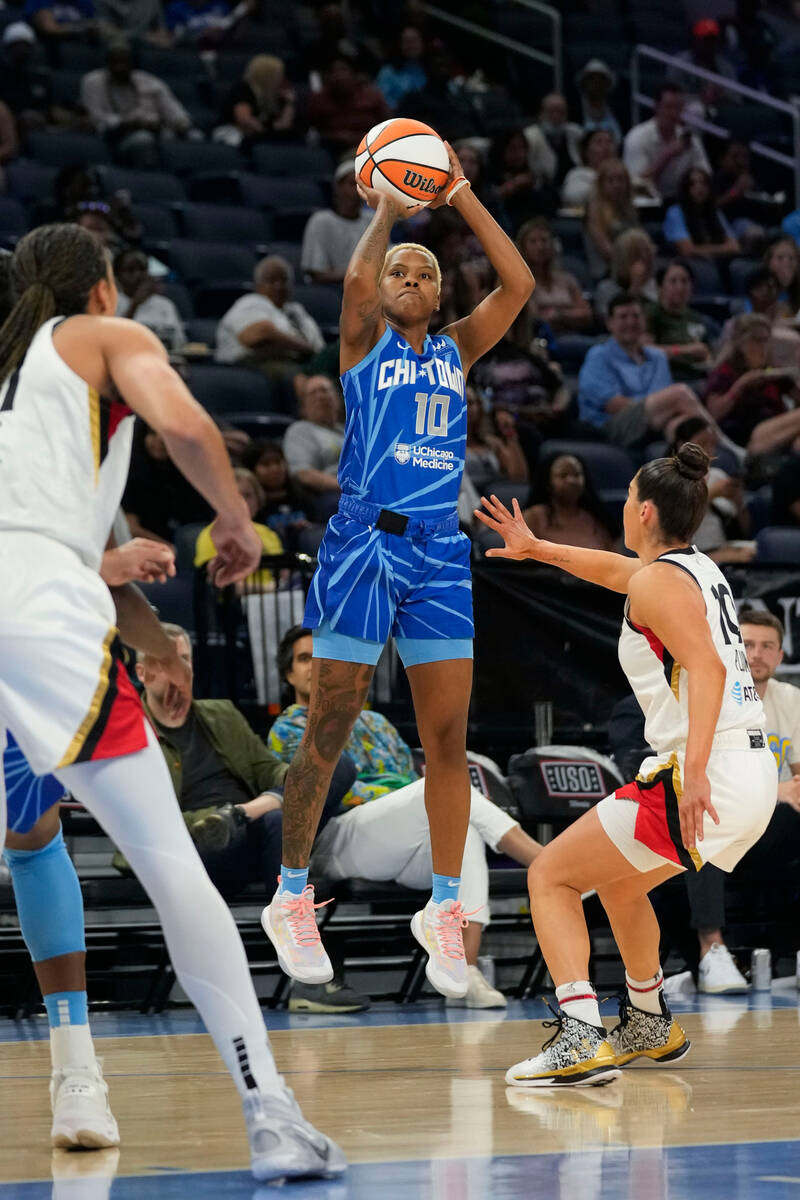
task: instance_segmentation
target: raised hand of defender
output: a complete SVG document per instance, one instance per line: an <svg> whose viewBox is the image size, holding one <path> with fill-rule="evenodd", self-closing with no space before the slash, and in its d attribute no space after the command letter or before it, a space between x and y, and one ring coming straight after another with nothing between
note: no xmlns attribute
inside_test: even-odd
<svg viewBox="0 0 800 1200"><path fill-rule="evenodd" d="M485 510L475 509L473 514L485 525L502 536L506 545L502 548L493 548L486 551L486 557L502 557L517 560L536 557L535 548L539 540L534 536L524 519L517 498L512 499L512 513L496 498L493 494L490 499L482 496L481 502Z"/></svg>
<svg viewBox="0 0 800 1200"><path fill-rule="evenodd" d="M261 541L248 515L246 520L230 520L219 516L212 525L210 532L217 554L208 564L208 577L214 585L221 588L244 579L258 567L263 551Z"/></svg>

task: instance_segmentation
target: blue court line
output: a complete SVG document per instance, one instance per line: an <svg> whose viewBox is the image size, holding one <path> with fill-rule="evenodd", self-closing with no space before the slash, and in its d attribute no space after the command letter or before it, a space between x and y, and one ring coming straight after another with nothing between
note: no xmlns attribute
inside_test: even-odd
<svg viewBox="0 0 800 1200"><path fill-rule="evenodd" d="M647 1200L653 1196L676 1200L793 1200L800 1196L800 1141L757 1142L661 1148L598 1147L577 1153L380 1162L354 1165L341 1180L290 1184L282 1194L285 1200L422 1200L577 1200ZM179 1174L173 1171L114 1179L109 1200L246 1200L277 1200L275 1188L256 1184L245 1171L195 1172ZM59 1193L50 1181L0 1183L0 1200L48 1200ZM74 1183L65 1181L64 1197L79 1195Z"/></svg>
<svg viewBox="0 0 800 1200"><path fill-rule="evenodd" d="M265 1022L270 1032L321 1029L371 1028L439 1024L488 1023L498 1024L508 1020L543 1020L552 1015L541 1000L510 1000L506 1010L471 1010L448 1007L433 997L408 1006L382 1001L364 1013L345 1015L313 1014L294 1014L284 1010L263 1009ZM96 1038L119 1037L195 1035L205 1033L205 1027L194 1009L182 1009L154 1015L131 1012L90 1014L92 1032ZM676 1015L796 1009L800 1006L800 992L783 993L758 993L742 996L699 996L670 998L670 1007ZM0 1043L10 1042L48 1040L49 1032L45 1015L20 1021L0 1020ZM606 1022L617 1020L615 1006L611 1000L600 1009Z"/></svg>

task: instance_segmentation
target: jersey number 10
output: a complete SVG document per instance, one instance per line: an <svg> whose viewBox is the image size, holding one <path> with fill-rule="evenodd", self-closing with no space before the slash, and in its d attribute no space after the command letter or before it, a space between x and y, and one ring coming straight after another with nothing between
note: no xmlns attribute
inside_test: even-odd
<svg viewBox="0 0 800 1200"><path fill-rule="evenodd" d="M434 394L429 396L420 392L415 395L415 401L417 408L415 431L417 436L448 436L448 412L450 400L449 394Z"/></svg>
<svg viewBox="0 0 800 1200"><path fill-rule="evenodd" d="M738 624L735 605L732 595L725 585L711 586L711 592L719 604L719 618L721 631L725 644L729 645L733 642L741 643L742 639Z"/></svg>

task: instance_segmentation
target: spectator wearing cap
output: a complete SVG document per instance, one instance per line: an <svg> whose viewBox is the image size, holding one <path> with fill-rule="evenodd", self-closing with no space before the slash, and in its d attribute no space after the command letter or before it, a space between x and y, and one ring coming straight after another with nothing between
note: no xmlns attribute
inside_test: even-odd
<svg viewBox="0 0 800 1200"><path fill-rule="evenodd" d="M324 339L314 319L299 302L292 300L293 274L291 265L283 258L272 255L261 260L255 270L253 291L239 298L221 319L217 330L216 361L223 363L238 363L260 369L271 378L280 381L293 378L301 368L324 344Z"/></svg>
<svg viewBox="0 0 800 1200"><path fill-rule="evenodd" d="M718 22L712 18L704 18L695 22L692 28L691 48L674 56L689 66L694 66L730 80L736 80L736 69L720 52L721 31ZM667 72L667 81L673 83L686 92L687 96L697 98L705 108L712 108L720 103L737 102L740 98L737 94L672 65Z"/></svg>
<svg viewBox="0 0 800 1200"><path fill-rule="evenodd" d="M14 114L20 134L41 128L51 120L51 96L47 72L38 70L30 64L37 40L33 28L24 21L16 21L6 26L2 36L2 69L0 73L0 98Z"/></svg>
<svg viewBox="0 0 800 1200"><path fill-rule="evenodd" d="M672 202L677 194L681 180L691 167L701 167L710 173L710 166L704 149L698 137L681 125L686 99L684 92L673 83L665 83L658 89L654 117L633 127L625 137L623 155L624 162L635 183L644 185L665 201Z"/></svg>
<svg viewBox="0 0 800 1200"><path fill-rule="evenodd" d="M357 191L355 176L355 164L352 159L339 164L334 175L331 207L319 210L312 214L304 228L301 256L302 271L315 283L341 283L355 248L370 222L372 214L362 203Z"/></svg>
<svg viewBox="0 0 800 1200"><path fill-rule="evenodd" d="M123 40L118 40L108 45L105 67L86 73L81 82L81 99L97 131L109 139L121 161L136 167L153 167L158 161L158 144L161 137L187 134L192 126L189 115L166 84L150 73L135 69L131 45Z"/></svg>
<svg viewBox="0 0 800 1200"><path fill-rule="evenodd" d="M622 141L622 132L618 121L609 105L609 97L615 89L617 83L616 74L602 59L593 58L584 65L576 77L576 85L580 94L582 117L582 125L584 133L599 129L608 131L612 136L616 145L620 145Z"/></svg>

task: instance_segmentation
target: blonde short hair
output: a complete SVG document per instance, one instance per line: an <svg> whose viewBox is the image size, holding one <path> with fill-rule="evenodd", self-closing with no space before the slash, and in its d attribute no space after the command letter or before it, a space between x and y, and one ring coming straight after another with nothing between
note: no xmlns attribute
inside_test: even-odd
<svg viewBox="0 0 800 1200"><path fill-rule="evenodd" d="M437 258L429 248L419 243L404 242L390 246L386 253L381 273L381 280L388 269L391 258L400 251L413 251L422 254L429 262L435 273L437 288L437 292L441 292L442 274Z"/></svg>

